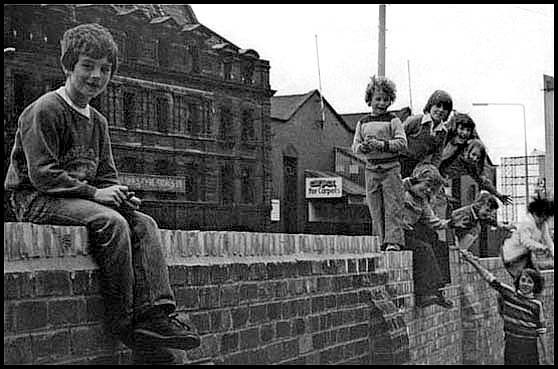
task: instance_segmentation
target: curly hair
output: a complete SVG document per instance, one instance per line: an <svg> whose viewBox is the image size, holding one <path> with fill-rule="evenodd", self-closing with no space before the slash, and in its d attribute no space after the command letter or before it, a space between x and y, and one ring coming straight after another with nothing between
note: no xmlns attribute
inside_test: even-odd
<svg viewBox="0 0 558 369"><path fill-rule="evenodd" d="M529 268L525 268L514 280L514 285L517 290L519 287L519 281L522 275L525 274L534 281L533 294L538 295L543 291L545 282L544 278L538 270Z"/></svg>
<svg viewBox="0 0 558 369"><path fill-rule="evenodd" d="M111 77L116 72L118 64L118 47L111 34L106 28L96 23L82 24L67 30L64 34L61 42L61 55L60 60L62 65L66 70L73 71L74 67L78 60L81 53L95 59L100 59L106 56L111 65Z"/></svg>
<svg viewBox="0 0 558 369"><path fill-rule="evenodd" d="M442 90L435 90L429 98L423 110L425 114L429 113L433 106L442 105L443 108L449 112L453 111L453 102L451 96L446 92Z"/></svg>
<svg viewBox="0 0 558 369"><path fill-rule="evenodd" d="M455 125L455 129L457 129L460 125L464 128L469 128L472 132L475 128L475 123L469 115L464 113L455 113L452 118Z"/></svg>
<svg viewBox="0 0 558 369"><path fill-rule="evenodd" d="M396 88L395 83L386 77L380 76L373 76L367 86L365 92L365 101L368 106L370 106L373 95L375 91L382 91L387 94L391 101L394 102L396 98L396 92L397 92Z"/></svg>
<svg viewBox="0 0 558 369"><path fill-rule="evenodd" d="M540 197L536 197L528 205L527 209L529 213L533 214L540 217L547 218L553 217L555 215L554 204L554 200Z"/></svg>
<svg viewBox="0 0 558 369"><path fill-rule="evenodd" d="M478 148L480 152L480 158L478 162L474 165L474 169L476 173L480 175L483 171L487 155L486 151L486 147L480 139L473 139L468 142L468 144L463 153L463 154L467 159L471 151Z"/></svg>

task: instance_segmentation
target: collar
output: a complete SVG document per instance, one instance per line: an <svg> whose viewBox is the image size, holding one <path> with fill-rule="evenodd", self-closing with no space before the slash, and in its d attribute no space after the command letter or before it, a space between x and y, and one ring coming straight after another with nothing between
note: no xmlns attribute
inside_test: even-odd
<svg viewBox="0 0 558 369"><path fill-rule="evenodd" d="M84 107L86 108L81 108L72 102L72 101L67 94L65 87L66 86L62 86L55 91L55 92L65 100L70 106L71 107L79 113L89 119L91 114L90 111L90 105L88 104Z"/></svg>
<svg viewBox="0 0 558 369"><path fill-rule="evenodd" d="M421 120L421 125L425 125L431 123L430 128L431 126L431 132L435 132L442 131L447 132L448 128L445 122L443 122L439 124L435 127L433 127L434 123L430 114L428 113L424 114Z"/></svg>

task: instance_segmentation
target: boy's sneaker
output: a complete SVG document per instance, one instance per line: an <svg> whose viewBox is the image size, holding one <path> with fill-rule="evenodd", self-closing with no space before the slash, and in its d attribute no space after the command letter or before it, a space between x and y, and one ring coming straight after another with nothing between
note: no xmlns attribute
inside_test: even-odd
<svg viewBox="0 0 558 369"><path fill-rule="evenodd" d="M454 305L452 301L442 296L439 296L435 301L436 304L444 308L449 309L453 307Z"/></svg>
<svg viewBox="0 0 558 369"><path fill-rule="evenodd" d="M395 244L388 244L386 247L385 251L400 251L401 249L399 245Z"/></svg>
<svg viewBox="0 0 558 369"><path fill-rule="evenodd" d="M185 350L190 350L199 346L201 342L199 335L190 326L178 319L177 314L168 315L162 312L152 315L152 317L144 320L136 324L133 331L134 346L145 347L164 347Z"/></svg>

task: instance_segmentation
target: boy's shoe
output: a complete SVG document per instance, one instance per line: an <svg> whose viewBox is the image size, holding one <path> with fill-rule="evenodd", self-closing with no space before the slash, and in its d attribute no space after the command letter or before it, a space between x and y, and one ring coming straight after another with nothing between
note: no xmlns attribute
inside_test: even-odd
<svg viewBox="0 0 558 369"><path fill-rule="evenodd" d="M137 349L133 350L133 354L132 358L134 364L145 365L151 364L174 365L178 365L183 364L183 360L181 360L180 356L173 353L171 349L163 347L153 347L151 348Z"/></svg>
<svg viewBox="0 0 558 369"><path fill-rule="evenodd" d="M435 300L435 304L436 304L444 308L449 309L453 307L454 305L452 301L442 296L437 296L439 297Z"/></svg>
<svg viewBox="0 0 558 369"><path fill-rule="evenodd" d="M164 347L185 350L190 350L199 346L201 342L199 335L190 326L178 319L176 313L169 316L161 312L136 324L133 331L133 338L135 347Z"/></svg>
<svg viewBox="0 0 558 369"><path fill-rule="evenodd" d="M385 251L400 251L401 249L399 245L395 244L388 244L386 247Z"/></svg>
<svg viewBox="0 0 558 369"><path fill-rule="evenodd" d="M437 301L441 298L437 295L433 294L431 295L427 295L417 296L416 299L416 305L420 307L424 307L429 306L435 304L437 304Z"/></svg>

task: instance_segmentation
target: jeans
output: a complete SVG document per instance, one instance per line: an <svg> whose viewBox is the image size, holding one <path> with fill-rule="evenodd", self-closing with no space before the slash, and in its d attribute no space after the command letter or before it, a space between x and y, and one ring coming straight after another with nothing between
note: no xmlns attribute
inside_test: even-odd
<svg viewBox="0 0 558 369"><path fill-rule="evenodd" d="M433 249L433 245L436 241L434 237L435 233L424 225L416 224L413 231L405 231L406 244L403 249L413 251L413 274L415 294L418 298L439 293L439 289L444 286L444 280L442 276L438 260Z"/></svg>
<svg viewBox="0 0 558 369"><path fill-rule="evenodd" d="M396 244L403 247L404 241L404 235L401 223L401 219L403 199L403 187L400 172L400 167L397 162L395 166L391 166L385 169L379 168L371 169L367 168L365 173L366 179L366 198L371 216L373 233L379 236L381 244Z"/></svg>
<svg viewBox="0 0 558 369"><path fill-rule="evenodd" d="M132 327L134 320L157 309L161 309L167 314L173 312L176 307L174 295L170 285L167 266L162 251L160 233L156 223L149 215L133 210L119 211L107 206L88 200L76 198L66 198L40 195L35 192L12 195L12 201L18 220L32 223L87 227L90 241L89 250L100 269L101 286L109 328L116 335L126 334Z"/></svg>

